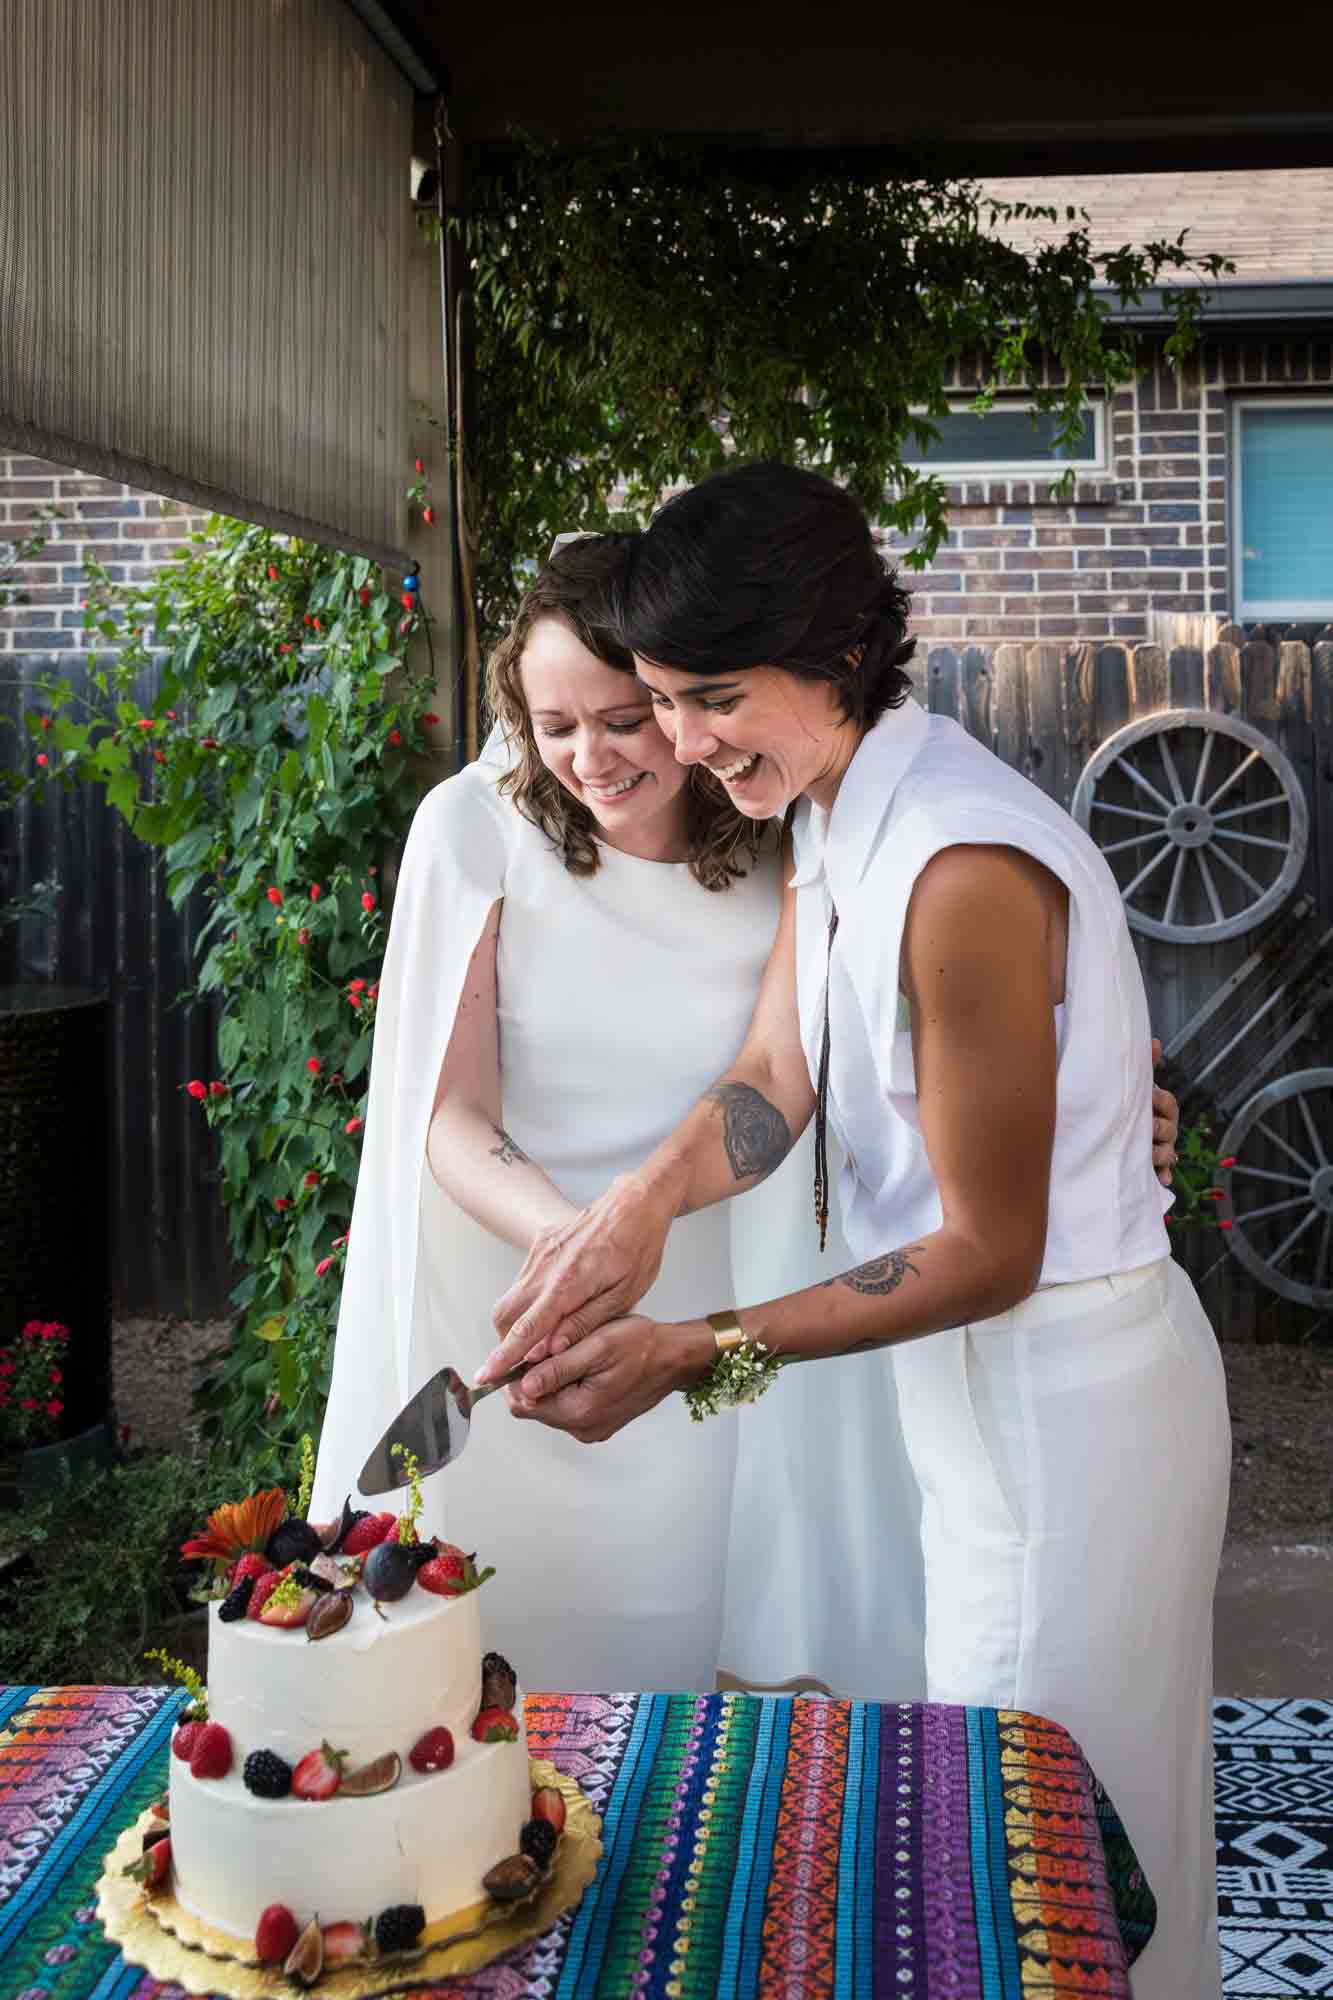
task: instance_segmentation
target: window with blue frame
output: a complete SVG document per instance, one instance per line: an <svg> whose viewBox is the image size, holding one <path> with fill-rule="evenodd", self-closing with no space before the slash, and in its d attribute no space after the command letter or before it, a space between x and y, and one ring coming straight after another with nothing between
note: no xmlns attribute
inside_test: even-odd
<svg viewBox="0 0 1333 2000"><path fill-rule="evenodd" d="M1323 617L1333 613L1333 397L1282 397L1243 399L1233 405L1232 474L1235 616L1245 619Z"/></svg>

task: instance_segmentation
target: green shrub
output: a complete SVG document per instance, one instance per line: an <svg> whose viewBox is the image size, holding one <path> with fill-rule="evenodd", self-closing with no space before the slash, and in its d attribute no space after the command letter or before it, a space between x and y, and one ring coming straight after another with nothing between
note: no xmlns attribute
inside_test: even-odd
<svg viewBox="0 0 1333 2000"><path fill-rule="evenodd" d="M195 993L218 1001L216 1075L179 1080L217 1136L229 1241L237 1268L235 1341L201 1391L206 1432L233 1452L283 1452L303 1433L318 1434L327 1392L338 1291L357 1168L385 920L382 889L419 799L433 679L408 672L405 648L424 623L416 591L396 591L368 560L216 517L179 558L142 586L117 585L95 563L83 622L116 652L91 658L85 686L53 676L37 684L41 702L27 712L27 786L95 783L139 838L161 850L173 904L201 895L208 912L198 939ZM137 691L156 680L157 691L146 704Z"/></svg>
<svg viewBox="0 0 1333 2000"><path fill-rule="evenodd" d="M224 1451L191 1454L137 1453L120 1464L70 1480L54 1498L0 1518L0 1546L9 1560L0 1572L0 1682L41 1684L124 1683L158 1681L161 1672L143 1660L145 1646L165 1640L168 1652L181 1650L172 1626L193 1610L189 1597L199 1565L182 1563L178 1545L212 1508L274 1481L272 1459L239 1460Z"/></svg>

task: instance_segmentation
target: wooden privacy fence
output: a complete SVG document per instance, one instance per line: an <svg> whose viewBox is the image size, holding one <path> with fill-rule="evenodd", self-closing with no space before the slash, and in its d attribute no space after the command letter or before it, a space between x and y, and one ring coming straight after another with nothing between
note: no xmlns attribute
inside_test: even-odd
<svg viewBox="0 0 1333 2000"><path fill-rule="evenodd" d="M1311 644L1223 627L1211 645L1018 645L933 649L915 664L917 692L933 713L948 714L1086 823L1121 878L1147 988L1153 1029L1178 1059L1167 1072L1189 1115L1209 1115L1216 1138L1239 1128L1241 1103L1261 1081L1282 1097L1281 1079L1327 1071L1333 1055L1333 634ZM1333 1285L1333 1193L1320 1181L1297 1260L1305 1281L1281 1296L1226 1254L1224 1237L1210 1230L1182 1238L1183 1251L1219 1327L1238 1338L1312 1333L1331 1322L1315 1278L1322 1239L1328 1283ZM1286 1117L1314 1167L1333 1155L1333 1085L1319 1083L1269 1118ZM1218 828L1188 826L1196 791L1201 802L1217 795ZM1259 1171L1270 1181L1295 1164L1281 1157ZM1243 1249L1243 1218L1228 1239ZM1162 832L1174 807L1174 837ZM1273 1145L1291 1142L1285 1123Z"/></svg>

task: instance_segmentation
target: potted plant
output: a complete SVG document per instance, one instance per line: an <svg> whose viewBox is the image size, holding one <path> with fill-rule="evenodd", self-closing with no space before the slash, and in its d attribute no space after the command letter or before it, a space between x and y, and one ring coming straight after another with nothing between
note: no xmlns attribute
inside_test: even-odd
<svg viewBox="0 0 1333 2000"><path fill-rule="evenodd" d="M63 1467L109 1462L110 1444L105 1423L99 1423L73 1436L62 1436L67 1407L66 1366L71 1330L60 1321L31 1319L24 1324L17 1339L0 1349L0 1504L17 1505L22 1499L55 1489L64 1477Z"/></svg>

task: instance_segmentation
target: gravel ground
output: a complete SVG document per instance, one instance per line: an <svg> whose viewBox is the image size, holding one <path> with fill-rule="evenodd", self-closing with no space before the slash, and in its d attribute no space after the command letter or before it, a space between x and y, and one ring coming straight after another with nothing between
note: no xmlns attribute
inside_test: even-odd
<svg viewBox="0 0 1333 2000"><path fill-rule="evenodd" d="M114 1322L112 1333L113 1394L118 1424L130 1426L132 1445L179 1449L187 1442L192 1388L202 1362L228 1341L228 1320L196 1322L134 1318Z"/></svg>
<svg viewBox="0 0 1333 2000"><path fill-rule="evenodd" d="M1235 1442L1228 1540L1236 1544L1269 1540L1333 1542L1333 1351L1223 1343ZM113 1330L113 1367L118 1420L131 1426L135 1443L163 1447L179 1446L187 1439L191 1385L202 1360L227 1340L227 1322L119 1321Z"/></svg>

